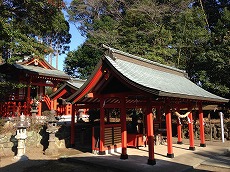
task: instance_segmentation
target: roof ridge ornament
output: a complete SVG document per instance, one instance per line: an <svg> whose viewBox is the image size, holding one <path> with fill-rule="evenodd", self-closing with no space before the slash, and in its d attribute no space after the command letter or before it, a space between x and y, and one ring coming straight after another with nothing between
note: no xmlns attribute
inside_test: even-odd
<svg viewBox="0 0 230 172"><path fill-rule="evenodd" d="M112 58L115 62L116 58L113 53L114 51L114 49L106 45L102 44L102 47L108 50L106 52L105 50L105 55L110 56L108 57Z"/></svg>

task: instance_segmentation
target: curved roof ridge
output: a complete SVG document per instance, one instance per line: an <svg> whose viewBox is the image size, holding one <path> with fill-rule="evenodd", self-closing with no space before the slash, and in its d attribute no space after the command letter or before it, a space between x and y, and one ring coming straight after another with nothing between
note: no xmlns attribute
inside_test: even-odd
<svg viewBox="0 0 230 172"><path fill-rule="evenodd" d="M156 62L143 58L139 56L133 55L126 52L125 52L115 49L103 44L103 47L109 50L109 54L107 55L111 56L112 55L111 52L114 52L119 54L124 55L128 57L135 58L133 59L139 60L143 62L149 63L150 64L157 65L157 66L172 70L185 74L187 73L185 72L187 71L183 70L173 67L169 66ZM111 58L114 60L116 60L116 57L112 56Z"/></svg>

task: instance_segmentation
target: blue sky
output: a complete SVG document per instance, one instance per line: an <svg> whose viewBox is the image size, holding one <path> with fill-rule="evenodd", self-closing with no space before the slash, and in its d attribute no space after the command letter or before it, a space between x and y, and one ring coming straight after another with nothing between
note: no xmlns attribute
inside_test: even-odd
<svg viewBox="0 0 230 172"><path fill-rule="evenodd" d="M81 35L75 26L76 25L70 24L70 34L72 35L71 42L69 45L70 47L70 51L75 50L77 50L78 46L82 44L83 42L84 44L85 38L81 36ZM62 54L64 55L59 56L58 64L58 68L59 70L63 70L63 68L64 60L67 55L66 54ZM52 65L55 66L56 66L56 64ZM52 60L54 61L57 59Z"/></svg>
<svg viewBox="0 0 230 172"><path fill-rule="evenodd" d="M75 25L70 23L70 34L72 35L71 42L69 45L70 47L70 51L75 50L77 50L78 46L82 44L83 42L84 44L85 39L80 33L75 26ZM59 70L63 70L64 61L66 56L68 55L64 54L58 57L58 68ZM56 67L56 58L55 56L52 60L52 66ZM68 7L69 3L70 5L71 0L66 0L64 1ZM65 11L64 14L66 16L67 15ZM67 22L68 20L68 18L66 17Z"/></svg>

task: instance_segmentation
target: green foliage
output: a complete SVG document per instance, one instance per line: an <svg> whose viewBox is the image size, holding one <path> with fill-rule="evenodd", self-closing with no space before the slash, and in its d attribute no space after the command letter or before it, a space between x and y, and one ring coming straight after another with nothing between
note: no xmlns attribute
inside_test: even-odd
<svg viewBox="0 0 230 172"><path fill-rule="evenodd" d="M69 52L65 60L65 64L64 69L66 73L72 76L77 77L82 79L86 79L88 77L95 67L99 59L102 55L102 51L96 48L91 47L86 44L83 46L79 47L77 51Z"/></svg>
<svg viewBox="0 0 230 172"><path fill-rule="evenodd" d="M193 76L196 82L199 81L203 88L219 95L230 98L230 83L229 79L230 73L230 62L229 58L230 54L229 52L230 48L230 38L229 34L230 26L230 11L225 8L221 16L216 24L212 29L212 33L205 47L205 51L197 55L196 60L194 64L194 69Z"/></svg>
<svg viewBox="0 0 230 172"><path fill-rule="evenodd" d="M192 2L188 0L162 1L139 0L135 1L131 0L118 1L110 0L97 0L93 1L73 0L68 10L70 21L79 24L79 29L86 38L86 43L82 45L79 49L68 54L65 64L65 70L73 76L87 78L101 55L101 53L95 54L86 53L91 49L100 51L100 45L105 44L132 54L138 55L151 60L177 67L186 71L192 81L211 92L225 97L230 98L230 82L229 84L230 68L229 54L230 46L230 10L230 0L218 1L204 1L196 0ZM84 59L91 63L83 63Z"/></svg>
<svg viewBox="0 0 230 172"><path fill-rule="evenodd" d="M15 0L2 0L0 6L0 48L0 54L3 54L3 58L9 58L8 62L12 63L17 60L30 55L41 57L57 50L59 54L69 49L66 45L70 42L71 35L69 33L69 27L68 22L65 21L64 16L59 8L45 0L34 1L34 0L19 1Z"/></svg>

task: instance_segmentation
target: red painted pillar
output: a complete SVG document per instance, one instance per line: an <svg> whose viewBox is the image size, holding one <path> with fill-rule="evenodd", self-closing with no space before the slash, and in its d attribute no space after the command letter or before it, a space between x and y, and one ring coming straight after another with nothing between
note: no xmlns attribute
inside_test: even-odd
<svg viewBox="0 0 230 172"><path fill-rule="evenodd" d="M180 118L178 116L177 123L177 131L178 139L177 144L183 144L182 139L182 127ZM180 110L178 107L177 109L178 113Z"/></svg>
<svg viewBox="0 0 230 172"><path fill-rule="evenodd" d="M50 104L51 102L51 107L50 105L52 111L54 108L54 100L51 100Z"/></svg>
<svg viewBox="0 0 230 172"><path fill-rule="evenodd" d="M92 138L91 136L92 142L92 152L96 151L95 150L95 140L94 127L92 127Z"/></svg>
<svg viewBox="0 0 230 172"><path fill-rule="evenodd" d="M193 119L192 112L190 112L188 116L188 121L189 135L190 146L189 149L191 150L195 150L194 142L194 138L193 125Z"/></svg>
<svg viewBox="0 0 230 172"><path fill-rule="evenodd" d="M105 114L104 103L105 99L103 98L101 98L100 101L100 139L99 150L99 154L101 155L105 155L104 144L104 130L105 126L104 122Z"/></svg>
<svg viewBox="0 0 230 172"><path fill-rule="evenodd" d="M167 146L168 150L167 157L172 158L174 158L174 155L172 145L172 124L171 117L171 113L169 108L167 108L166 111L166 122L167 138Z"/></svg>
<svg viewBox="0 0 230 172"><path fill-rule="evenodd" d="M43 102L39 101L38 106L38 116L41 116L42 112L42 103Z"/></svg>
<svg viewBox="0 0 230 172"><path fill-rule="evenodd" d="M122 147L122 152L120 158L121 159L128 159L127 148L127 135L126 120L126 110L125 101L125 97L123 97L120 99L121 105L121 131Z"/></svg>
<svg viewBox="0 0 230 172"><path fill-rule="evenodd" d="M147 163L150 165L155 165L156 163L156 161L154 157L154 138L153 131L154 133L153 128L153 116L151 104L151 101L148 101L147 109L146 113L147 123L147 134L149 154L149 158Z"/></svg>
<svg viewBox="0 0 230 172"><path fill-rule="evenodd" d="M74 104L73 106L71 116L71 137L69 138L71 138L70 142L72 147L76 146L75 145L75 117L76 109Z"/></svg>
<svg viewBox="0 0 230 172"><path fill-rule="evenodd" d="M53 100L53 109L56 110L57 110L57 99ZM52 91L53 93L57 90L57 86L53 87Z"/></svg>
<svg viewBox="0 0 230 172"><path fill-rule="evenodd" d="M31 93L31 86L30 88L31 84L30 86L31 82L31 76L30 78L27 85L27 93L26 104L27 108L26 106L27 111L26 109L26 114L23 115L29 115L30 113L30 108L31 104L30 106L30 101L31 97L30 99Z"/></svg>
<svg viewBox="0 0 230 172"><path fill-rule="evenodd" d="M200 146L202 147L206 147L205 140L204 125L203 114L202 107L202 103L200 103L199 106L199 116L200 130Z"/></svg>

